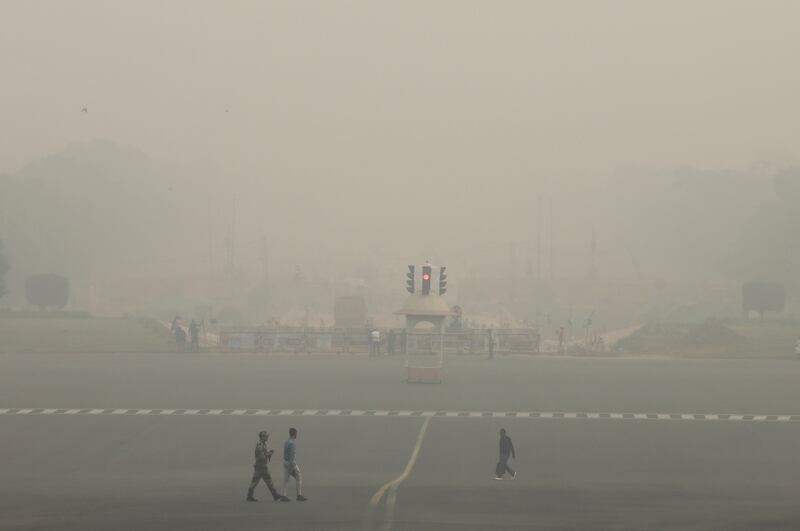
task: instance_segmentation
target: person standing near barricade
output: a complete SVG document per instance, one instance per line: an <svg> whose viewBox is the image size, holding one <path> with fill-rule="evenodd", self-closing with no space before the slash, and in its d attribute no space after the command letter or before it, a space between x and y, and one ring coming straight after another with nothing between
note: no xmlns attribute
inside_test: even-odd
<svg viewBox="0 0 800 531"><path fill-rule="evenodd" d="M182 327L179 316L175 316L172 322L171 330L175 336L176 344L178 351L185 351L186 334Z"/></svg>
<svg viewBox="0 0 800 531"><path fill-rule="evenodd" d="M254 496L254 491L260 481L263 480L275 501L287 502L291 500L285 496L281 496L276 490L269 471L268 464L274 451L267 448L267 442L270 435L266 430L259 432L259 440L256 445L255 450L255 457L254 472L249 486L246 501L253 502L259 501Z"/></svg>
<svg viewBox="0 0 800 531"><path fill-rule="evenodd" d="M394 354L395 350L395 334L394 330L390 329L386 334L387 338L387 354Z"/></svg>
<svg viewBox="0 0 800 531"><path fill-rule="evenodd" d="M190 350L193 352L199 352L199 327L196 321L193 318L189 327L189 332L191 345Z"/></svg>
<svg viewBox="0 0 800 531"><path fill-rule="evenodd" d="M488 341L489 359L493 359L494 357L494 348L495 344L493 332L493 329L490 327L488 330Z"/></svg>
<svg viewBox="0 0 800 531"><path fill-rule="evenodd" d="M376 356L380 356L380 341L381 343L380 331L377 329L373 329L370 333L370 347L371 355Z"/></svg>
<svg viewBox="0 0 800 531"><path fill-rule="evenodd" d="M296 485L297 501L307 501L307 498L302 495L302 476L299 468L296 462L296 448L297 428L290 428L289 433L289 437L284 445L283 461L284 469L284 478L282 490L283 497L286 497L287 486L291 477L295 477Z"/></svg>

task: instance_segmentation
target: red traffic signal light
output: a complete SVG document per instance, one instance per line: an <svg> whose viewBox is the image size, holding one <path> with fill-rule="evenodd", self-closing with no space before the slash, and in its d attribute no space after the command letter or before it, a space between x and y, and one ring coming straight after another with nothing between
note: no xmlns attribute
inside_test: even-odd
<svg viewBox="0 0 800 531"><path fill-rule="evenodd" d="M422 295L428 295L431 289L431 285L432 267L428 265L424 265L422 269Z"/></svg>

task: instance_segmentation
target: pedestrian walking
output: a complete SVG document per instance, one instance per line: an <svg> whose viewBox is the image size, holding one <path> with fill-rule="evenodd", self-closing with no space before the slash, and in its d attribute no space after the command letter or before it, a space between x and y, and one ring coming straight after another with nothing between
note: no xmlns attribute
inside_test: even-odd
<svg viewBox="0 0 800 531"><path fill-rule="evenodd" d="M254 496L254 491L260 481L263 480L270 492L274 501L290 502L288 497L280 495L275 487L270 474L268 464L274 451L267 448L267 443L269 436L268 431L261 431L255 449L255 457L254 472L249 486L246 501L253 502L259 501Z"/></svg>
<svg viewBox="0 0 800 531"><path fill-rule="evenodd" d="M508 465L508 461L510 458L515 459L515 451L512 440L506 433L505 429L500 429L499 456L499 460L496 466L496 480L502 480L506 472L508 472L512 480L516 478L516 472Z"/></svg>
<svg viewBox="0 0 800 531"><path fill-rule="evenodd" d="M302 495L302 476L299 468L296 462L296 450L297 428L290 428L289 433L289 437L284 445L283 461L284 469L284 478L282 490L283 497L286 497L287 488L290 478L294 477L296 481L296 501L307 501L307 498Z"/></svg>

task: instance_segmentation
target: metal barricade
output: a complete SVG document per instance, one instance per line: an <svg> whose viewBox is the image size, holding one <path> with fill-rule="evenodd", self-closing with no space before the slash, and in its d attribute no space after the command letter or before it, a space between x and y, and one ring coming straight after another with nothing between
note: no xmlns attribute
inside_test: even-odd
<svg viewBox="0 0 800 531"><path fill-rule="evenodd" d="M317 353L342 354L366 354L370 353L369 329L319 328L296 328L283 327L279 328L228 329L220 332L219 349L223 352L284 353L306 354ZM436 330L408 330L398 329L381 329L381 354L396 355L406 354L423 355L439 355L441 345L445 354L466 355L489 355L490 329L469 329L447 330L442 334ZM541 337L536 329L492 329L491 334L494 344L494 355L517 354L532 354L540 351Z"/></svg>

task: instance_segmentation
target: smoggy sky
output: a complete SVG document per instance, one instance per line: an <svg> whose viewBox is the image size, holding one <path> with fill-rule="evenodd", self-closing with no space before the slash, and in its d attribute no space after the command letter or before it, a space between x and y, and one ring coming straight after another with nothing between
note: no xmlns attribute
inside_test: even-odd
<svg viewBox="0 0 800 531"><path fill-rule="evenodd" d="M0 171L11 172L74 141L105 138L141 149L153 158L191 168L212 168L237 192L243 218L278 239L284 220L300 241L317 242L360 232L368 238L423 227L423 216L445 226L458 222L462 242L504 232L510 238L531 238L531 214L521 214L543 196L556 198L558 211L569 212L568 196L587 183L594 187L621 166L657 168L686 164L710 168L742 168L760 159L796 164L800 154L800 71L798 67L800 3L791 1L745 1L391 2L23 1L0 0ZM584 221L577 210L560 222L587 237Z"/></svg>

